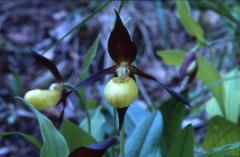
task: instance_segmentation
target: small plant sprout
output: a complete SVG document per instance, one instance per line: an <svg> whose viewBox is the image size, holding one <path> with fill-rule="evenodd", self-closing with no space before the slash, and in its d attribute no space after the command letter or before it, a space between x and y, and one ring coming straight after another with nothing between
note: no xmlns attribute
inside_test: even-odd
<svg viewBox="0 0 240 157"><path fill-rule="evenodd" d="M119 129L121 129L125 114L129 105L135 100L138 94L138 88L136 83L134 79L134 74L159 82L160 87L164 88L168 93L182 102L187 105L190 106L190 105L185 97L175 91L159 81L151 75L145 73L141 70L131 64L135 60L137 53L137 49L136 44L132 41L130 36L121 19L117 11L115 9L116 20L115 25L112 31L108 40L108 50L109 54L112 59L116 64L111 67L104 69L93 75L84 80L77 85L76 88L80 88L93 83L94 82L100 80L104 76L108 74L114 74L118 76L113 78L107 83L107 84L104 90L104 96L108 103L112 105L113 107L117 108L119 119Z"/></svg>

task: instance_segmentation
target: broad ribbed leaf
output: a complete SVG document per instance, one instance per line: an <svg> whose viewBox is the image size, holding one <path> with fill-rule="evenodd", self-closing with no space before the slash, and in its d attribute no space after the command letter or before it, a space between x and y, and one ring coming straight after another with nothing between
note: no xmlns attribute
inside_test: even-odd
<svg viewBox="0 0 240 157"><path fill-rule="evenodd" d="M137 49L135 43L131 41L131 40L130 36L121 19L117 11L115 9L116 19L115 25L110 35L108 42L108 51L110 56L115 62L119 64L121 63L125 63L129 64L135 60L137 53Z"/></svg>
<svg viewBox="0 0 240 157"><path fill-rule="evenodd" d="M239 141L240 135L240 126L237 124L235 124L219 116L215 116L209 121L207 127L207 131L206 136L204 141L203 146L206 151L211 151L213 148L218 147L223 147L224 145L234 143ZM238 156L240 151L240 148L236 148L238 149L231 150L224 153L221 152L214 155L213 157L235 156Z"/></svg>
<svg viewBox="0 0 240 157"><path fill-rule="evenodd" d="M57 130L49 119L43 115L31 104L27 102L23 99L20 97L16 97L29 107L36 116L38 120L44 143L41 149L41 157L67 157L69 153L69 149L67 143L61 133Z"/></svg>
<svg viewBox="0 0 240 157"><path fill-rule="evenodd" d="M199 157L218 157L217 155L221 154L225 154L227 151L238 150L239 150L240 153L240 140L239 142L228 144L225 145L221 147L214 148L210 151L207 151L209 152L196 156ZM232 156L227 156L230 157L234 157Z"/></svg>
<svg viewBox="0 0 240 157"><path fill-rule="evenodd" d="M194 157L194 136L193 127L190 125L189 125L185 127L181 132L175 139L172 144L167 156L168 157Z"/></svg>
<svg viewBox="0 0 240 157"><path fill-rule="evenodd" d="M106 120L104 116L101 111L101 106L97 108L91 116L91 128L92 128L91 132L91 136L95 138L98 142L99 141L103 140L104 136L103 131L104 122L105 124ZM87 118L85 118L80 125L81 128L85 131L89 130L88 129L88 125Z"/></svg>
<svg viewBox="0 0 240 157"><path fill-rule="evenodd" d="M185 114L185 110L184 106L180 104L177 100L173 99L171 99L168 101L163 103L165 104L161 105L160 109L163 115L164 124L163 131L163 137L164 137L167 149L169 149L170 148L172 143L176 137L179 133L181 129L182 120L184 119Z"/></svg>
<svg viewBox="0 0 240 157"><path fill-rule="evenodd" d="M97 142L96 141L91 135L90 135L79 127L73 123L67 120L64 120L61 126L60 131L65 138L68 144L70 151L72 151L77 148L81 146L84 146L89 145Z"/></svg>
<svg viewBox="0 0 240 157"><path fill-rule="evenodd" d="M201 57L198 57L198 67L197 78L201 80L207 85L209 89L217 100L218 104L219 104L222 111L224 111L224 88L222 84L215 84L213 85L211 84L215 82L221 80L221 77L214 65L213 63L209 62L203 57L199 56ZM165 50L163 51L156 52L158 53L156 54L162 58L163 58L164 62L167 64L179 66L181 65L187 53L183 51L175 50Z"/></svg>
<svg viewBox="0 0 240 157"><path fill-rule="evenodd" d="M108 148L109 148L114 144L119 142L119 138L117 137L112 137L108 139L95 144L90 145L86 146L83 146L76 149L72 152L71 153L69 156L70 157L102 157Z"/></svg>
<svg viewBox="0 0 240 157"><path fill-rule="evenodd" d="M38 139L30 135L20 132L0 132L0 136L3 136L1 137L6 136L18 135L25 139L27 141L33 144L39 149L41 149L42 144L40 143Z"/></svg>
<svg viewBox="0 0 240 157"><path fill-rule="evenodd" d="M162 118L161 113L157 111L146 117L143 121L141 121L132 133L128 138L125 145L125 151L126 157L161 157L160 142L162 134Z"/></svg>
<svg viewBox="0 0 240 157"><path fill-rule="evenodd" d="M88 50L84 56L82 60L83 64L82 65L82 72L79 78L79 80L82 80L86 78L87 74L88 74L89 68L92 62L96 55L99 44L100 39L99 36L95 39L95 41L94 42Z"/></svg>
<svg viewBox="0 0 240 157"><path fill-rule="evenodd" d="M228 73L224 78L226 79L231 78L235 78L224 82L225 92L225 114L227 119L233 122L237 123L239 119L240 113L240 77L240 71L236 68Z"/></svg>
<svg viewBox="0 0 240 157"><path fill-rule="evenodd" d="M204 38L204 33L200 25L192 18L189 4L187 0L177 0L177 6L176 10L177 16L181 23L189 34L197 38L197 39L200 43L204 43L206 42Z"/></svg>

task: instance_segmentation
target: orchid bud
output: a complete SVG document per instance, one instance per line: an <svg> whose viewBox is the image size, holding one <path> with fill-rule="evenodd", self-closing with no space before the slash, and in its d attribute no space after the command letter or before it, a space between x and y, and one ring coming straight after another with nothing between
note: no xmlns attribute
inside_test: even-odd
<svg viewBox="0 0 240 157"><path fill-rule="evenodd" d="M55 106L60 101L62 94L62 85L60 84L55 83L50 86L48 90L44 90L38 89L31 90L26 93L24 97L25 100L29 102L38 109L42 110L49 109Z"/></svg>
<svg viewBox="0 0 240 157"><path fill-rule="evenodd" d="M179 71L180 79L181 80L185 79L184 78L184 77L189 76L188 83L191 83L194 79L197 73L198 67L198 61L195 53L189 53L185 58L182 65L181 66Z"/></svg>
<svg viewBox="0 0 240 157"><path fill-rule="evenodd" d="M133 78L127 77L123 82L122 79L118 77L114 77L108 82L104 90L104 96L105 98L108 102L110 104L114 107L117 108L123 108L128 106L137 98L138 94L138 88L135 81L135 80L131 79Z"/></svg>

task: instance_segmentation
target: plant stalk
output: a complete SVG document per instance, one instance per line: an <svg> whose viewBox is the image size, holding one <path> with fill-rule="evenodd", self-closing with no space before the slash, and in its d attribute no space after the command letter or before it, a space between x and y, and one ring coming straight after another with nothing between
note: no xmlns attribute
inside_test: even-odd
<svg viewBox="0 0 240 157"><path fill-rule="evenodd" d="M125 151L124 146L125 142L124 131L124 124L123 122L122 127L120 133L120 157L124 157L125 155Z"/></svg>
<svg viewBox="0 0 240 157"><path fill-rule="evenodd" d="M113 108L114 113L113 114L113 124L114 128L113 133L114 137L117 133L117 125L116 127L117 123L116 124L117 116L117 112L115 108ZM111 151L111 156L114 157L115 155L115 147L113 144Z"/></svg>

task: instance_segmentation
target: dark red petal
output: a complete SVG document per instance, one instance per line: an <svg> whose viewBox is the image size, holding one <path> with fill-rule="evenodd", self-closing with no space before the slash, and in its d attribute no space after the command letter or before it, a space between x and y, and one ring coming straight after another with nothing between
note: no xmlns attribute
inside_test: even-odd
<svg viewBox="0 0 240 157"><path fill-rule="evenodd" d="M156 78L151 75L147 74L143 72L139 69L131 65L129 65L129 68L130 72L131 72L138 75L148 79L150 79L158 82L161 87L165 89L168 93L182 102L188 106L191 107L187 99L183 96L172 89L170 88L166 85L157 80Z"/></svg>
<svg viewBox="0 0 240 157"><path fill-rule="evenodd" d="M129 64L135 60L137 52L137 49L135 43L131 41L131 40L130 36L121 19L117 11L115 9L116 19L116 20L114 28L111 33L108 42L108 51L110 56L115 62L119 64L123 62Z"/></svg>
<svg viewBox="0 0 240 157"><path fill-rule="evenodd" d="M181 66L179 70L179 75L180 81L184 79L183 78L187 76L188 75L189 75L188 82L189 83L191 83L194 79L197 73L198 67L197 58L195 53L188 53L184 60L184 61ZM190 65L194 62L196 62L196 66L194 67L193 68L192 70L191 68L189 72Z"/></svg>
<svg viewBox="0 0 240 157"><path fill-rule="evenodd" d="M118 117L119 123L119 131L120 131L124 122L124 118L127 111L128 107L124 108L117 108Z"/></svg>
<svg viewBox="0 0 240 157"><path fill-rule="evenodd" d="M117 137L112 137L108 139L92 145L87 146L83 146L76 149L72 152L71 153L69 156L70 157L102 157L108 148L109 148L114 144L119 142L119 138Z"/></svg>
<svg viewBox="0 0 240 157"><path fill-rule="evenodd" d="M33 51L31 51L31 52L33 56L36 61L37 62L44 66L48 68L54 76L58 82L64 82L63 78L55 65L52 61L37 53Z"/></svg>
<svg viewBox="0 0 240 157"><path fill-rule="evenodd" d="M99 80L104 76L108 74L112 74L116 72L116 70L117 66L115 65L109 68L104 69L97 73L92 75L86 79L80 82L76 87L77 88L85 87L86 86L92 84L97 81Z"/></svg>

